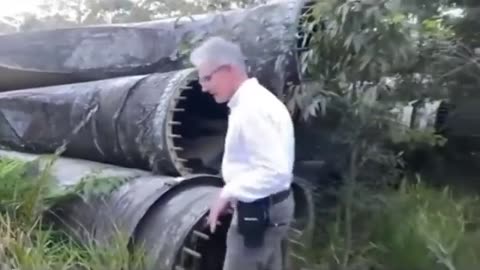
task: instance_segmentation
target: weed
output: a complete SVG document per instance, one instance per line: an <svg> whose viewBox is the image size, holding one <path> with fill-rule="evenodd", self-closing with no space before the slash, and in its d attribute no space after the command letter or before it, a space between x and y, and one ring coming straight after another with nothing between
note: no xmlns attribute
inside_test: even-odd
<svg viewBox="0 0 480 270"><path fill-rule="evenodd" d="M51 269L67 270L134 269L143 269L148 265L143 250L136 249L133 253L128 248L128 239L119 234L115 236L113 241L109 245L99 246L93 240L86 244L80 244L64 232L55 228L50 224L44 223L44 215L51 206L58 204L73 196L101 196L107 194L122 184L126 179L108 179L89 176L76 185L64 187L57 186L50 172L56 157L47 157L49 156L26 162L13 159L0 158L0 269L44 270Z"/></svg>

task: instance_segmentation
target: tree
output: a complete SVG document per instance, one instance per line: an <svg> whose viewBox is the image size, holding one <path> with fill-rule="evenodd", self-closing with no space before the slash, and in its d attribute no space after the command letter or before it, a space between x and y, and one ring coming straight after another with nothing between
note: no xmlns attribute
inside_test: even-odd
<svg viewBox="0 0 480 270"><path fill-rule="evenodd" d="M369 206L373 198L382 196L365 196L397 185L403 164L402 152L392 146L400 142L436 144L445 142L429 130L425 131L426 136L417 136L399 123L392 109L400 102L420 97L424 94L422 89L432 88L423 79L418 82L418 78L436 77L438 69L433 65L433 61L439 61L447 54L440 54L442 47L450 44L452 33L445 28L442 20L438 17L440 5L431 1L422 6L419 0L403 6L400 1L364 0L330 0L317 2L310 11L311 17L305 19L303 27L306 51L302 53L303 78L309 82L293 88L291 92L291 108L302 116L306 122L321 118L335 118L329 129L324 126L310 126L311 129L317 129L319 133L328 133L331 141L343 146L348 150L334 162L340 165L339 172L343 181L338 191L340 224L336 229L341 231L338 249L333 251L331 264L324 269L361 269L354 267L362 251L355 247L353 230L356 210ZM309 138L310 147L315 148L316 138ZM404 87L409 84L423 85L412 89ZM434 57L428 55L435 51ZM415 10L413 4L419 4Z"/></svg>

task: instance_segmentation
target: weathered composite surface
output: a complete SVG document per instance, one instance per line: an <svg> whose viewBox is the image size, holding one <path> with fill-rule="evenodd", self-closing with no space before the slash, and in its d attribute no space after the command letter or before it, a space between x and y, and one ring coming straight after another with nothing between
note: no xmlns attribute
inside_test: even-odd
<svg viewBox="0 0 480 270"><path fill-rule="evenodd" d="M202 92L197 82L196 72L192 68L162 73L121 77L88 82L28 89L20 91L0 92L0 144L14 150L41 154L53 152L62 145L66 145L66 156L103 162L128 167L145 169L164 174L187 174L191 172L218 172L223 146L223 138L226 132L228 111L226 105L217 103L207 94Z"/></svg>
<svg viewBox="0 0 480 270"><path fill-rule="evenodd" d="M148 22L49 30L0 36L0 148L0 157L11 157L29 161L62 148L66 149L54 164L53 173L60 187L75 185L91 173L128 180L106 197L72 198L52 208L47 217L82 242L96 241L99 245L108 245L120 234L128 238L128 247L132 250L143 248L154 263L147 269L178 270L221 270L224 255L226 231L231 217L227 214L221 222L219 231L212 235L205 229L204 222L211 201L223 183L219 172L228 117L226 104L218 104L208 95L201 91L196 72L188 62L189 50L209 36L220 35L239 43L245 54L250 73L281 98L288 84L297 84L301 78L299 60L309 38L298 28L312 1L287 0L248 9ZM461 141L478 138L470 131L475 108L474 104L454 108L438 102L418 102L398 109L400 122L411 128L434 128ZM296 249L303 249L315 224L312 181L296 176L293 186L296 208L285 257L299 263L304 259L296 253ZM318 177L318 164L302 164L310 178Z"/></svg>
<svg viewBox="0 0 480 270"><path fill-rule="evenodd" d="M230 216L224 216L216 234L210 234L204 223L210 203L223 184L221 177L209 174L191 174L184 176L159 175L146 171L86 160L61 157L53 164L52 173L59 187L67 187L78 184L85 177L93 173L101 177L113 177L127 180L125 184L119 187L106 197L92 197L88 199L73 197L50 209L47 218L66 230L80 241L88 244L93 240L102 245L112 244L121 237L127 237L129 246L132 250L136 248L147 253L148 258L151 262L150 269L221 269L225 248L226 230L230 221ZM310 230L312 225L312 204L307 181L297 178L293 187L296 203L296 220L292 227L289 241L294 245L301 246L298 241L303 231ZM4 150L0 150L0 158L14 158L26 161L40 160L39 169L50 159L41 160L40 155ZM296 253L290 252L293 258Z"/></svg>
<svg viewBox="0 0 480 270"><path fill-rule="evenodd" d="M87 81L123 76L164 72L186 68L189 64L188 59L190 49L206 38L213 35L221 35L237 42L241 45L251 72L273 91L280 92L286 83L298 81L298 25L307 2L290 0L243 10L238 10L148 22L63 29L5 35L0 37L0 91Z"/></svg>
<svg viewBox="0 0 480 270"><path fill-rule="evenodd" d="M118 25L108 25L49 30L0 36L0 144L0 156L32 160L61 148L66 149L54 165L53 173L60 187L75 185L91 172L128 180L107 197L74 198L57 205L49 212L48 217L81 241L89 242L93 239L100 245L110 244L118 233L128 236L130 249L145 248L154 263L150 269L169 269L210 270L221 269L225 245L226 230L231 217L226 215L215 235L209 234L203 224L210 202L223 184L219 171L228 116L226 104L216 104L209 95L202 92L195 70L189 65L188 58L190 49L206 38L215 35L220 35L239 43L246 56L249 72L280 97L289 84L298 83L300 76L299 57L302 51L301 34L298 27L308 6L307 1L292 0L258 6L254 8L157 21ZM313 205L308 181L296 177L293 187L296 204L295 219L289 240L296 249L302 246L297 240L311 230L313 225ZM287 257L302 260L292 250Z"/></svg>

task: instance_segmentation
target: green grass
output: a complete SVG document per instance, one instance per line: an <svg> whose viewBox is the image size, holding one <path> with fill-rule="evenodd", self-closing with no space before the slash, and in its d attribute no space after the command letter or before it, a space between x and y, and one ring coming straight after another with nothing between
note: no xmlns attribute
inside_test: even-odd
<svg viewBox="0 0 480 270"><path fill-rule="evenodd" d="M373 193L359 186L355 193L352 214L353 236L351 248L346 251L345 227L342 213L343 209L339 208L337 219L321 221L329 230L326 242L317 243L304 255L311 260L311 265L304 269L337 270L478 270L480 265L480 209L478 199L453 193L446 189L440 190L421 184L404 184L400 189ZM124 179L108 179L88 177L75 186L67 187L57 187L48 167L56 160L46 158L47 166L39 166L40 160L26 162L10 159L0 159L0 269L37 270L41 269L76 270L145 269L149 262L140 249L131 254L127 247L128 239L120 235L108 246L97 246L93 240L87 244L80 244L61 231L46 224L43 215L50 207L74 195L86 196L107 194L123 183ZM345 253L348 253L348 264L342 264Z"/></svg>
<svg viewBox="0 0 480 270"><path fill-rule="evenodd" d="M460 257L458 250L467 248L465 240L476 235L477 230L467 231L467 224L477 221L468 217L468 209L479 202L469 198L454 198L448 189L436 190L419 184L410 186L394 195L386 205L385 209L378 216L374 224L375 228L372 232L372 242L376 243L377 247L372 253L384 269L400 270L405 269L439 269L460 270L459 265L470 264ZM477 247L477 255L480 255L480 251Z"/></svg>
<svg viewBox="0 0 480 270"><path fill-rule="evenodd" d="M128 239L119 234L109 246L97 246L93 240L87 244L81 244L58 229L45 222L44 215L52 205L60 203L71 196L86 196L107 194L120 185L124 179L99 179L94 176L85 179L76 185L68 187L60 187L56 185L54 179L50 173L51 166L56 159L55 157L44 157L40 159L28 162L11 159L0 159L0 269L42 270L53 269L63 270L72 269L78 270L137 269L144 269L147 265L148 261L143 252L138 250L131 254L127 247Z"/></svg>
<svg viewBox="0 0 480 270"><path fill-rule="evenodd" d="M311 265L306 269L345 270L472 270L480 269L480 206L478 198L454 194L447 188L441 190L433 188L421 183L416 184L406 184L399 190L384 191L376 194L369 194L362 190L361 197L370 199L370 206L366 208L364 203L354 204L353 235L353 246L348 252L344 249L346 241L344 231L344 222L340 217L333 221L323 221L329 229L328 242L320 243L307 254L310 259ZM346 251L349 255L348 265L342 265L342 259Z"/></svg>

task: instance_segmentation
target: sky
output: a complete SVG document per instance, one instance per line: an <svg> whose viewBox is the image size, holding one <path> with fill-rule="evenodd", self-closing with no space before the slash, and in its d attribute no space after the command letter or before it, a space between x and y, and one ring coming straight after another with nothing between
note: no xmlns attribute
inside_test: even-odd
<svg viewBox="0 0 480 270"><path fill-rule="evenodd" d="M18 14L20 12L35 12L37 6L43 2L43 0L0 0L0 17Z"/></svg>
<svg viewBox="0 0 480 270"><path fill-rule="evenodd" d="M0 0L0 7L1 5L0 12L0 16L4 16L13 15L20 12L26 12L30 11L33 12L35 11L35 7L43 1L41 0Z"/></svg>

